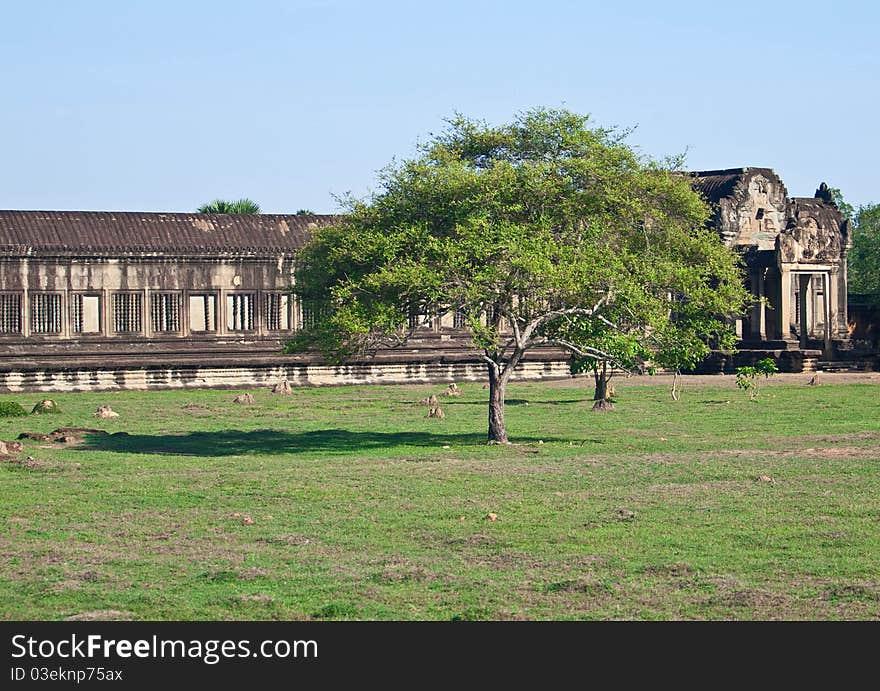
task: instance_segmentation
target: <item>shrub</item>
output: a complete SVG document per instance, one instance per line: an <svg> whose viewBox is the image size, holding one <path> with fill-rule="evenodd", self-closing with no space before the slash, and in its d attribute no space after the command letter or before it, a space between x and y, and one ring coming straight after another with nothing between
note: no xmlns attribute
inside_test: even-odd
<svg viewBox="0 0 880 691"><path fill-rule="evenodd" d="M49 414L60 413L61 411L60 407L52 399L44 399L35 405L31 412L33 414Z"/></svg>
<svg viewBox="0 0 880 691"><path fill-rule="evenodd" d="M0 417L14 417L27 416L28 414L27 410L17 403L12 401L6 401L4 402L0 402Z"/></svg>
<svg viewBox="0 0 880 691"><path fill-rule="evenodd" d="M765 358L756 362L754 366L747 366L736 368L736 381L739 388L748 392L750 401L756 399L759 393L759 389L760 377L768 378L779 371L775 362L772 358Z"/></svg>

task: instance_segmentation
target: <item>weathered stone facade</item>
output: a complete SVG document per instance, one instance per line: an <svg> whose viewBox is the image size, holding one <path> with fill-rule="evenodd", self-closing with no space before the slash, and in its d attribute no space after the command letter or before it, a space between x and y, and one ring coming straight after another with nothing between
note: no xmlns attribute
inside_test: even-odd
<svg viewBox="0 0 880 691"><path fill-rule="evenodd" d="M826 185L822 184L813 198L790 198L784 185L774 171L764 168L743 168L693 173L694 184L714 207L713 223L726 244L743 253L751 294L764 301L754 305L750 313L737 320L736 326L742 349L772 349L809 351L829 358L846 343L848 336L847 311L846 254L851 245L849 223L836 208Z"/></svg>
<svg viewBox="0 0 880 691"><path fill-rule="evenodd" d="M452 315L428 321L406 347L380 352L375 358L343 367L331 367L312 355L282 355L282 343L311 318L308 307L295 302L290 293L295 255L317 225L333 222L331 216L234 216L187 214L60 212L0 212L0 391L39 391L262 386L286 379L296 384L319 385L357 383L473 380L482 377L485 368ZM516 374L522 378L556 378L569 375L562 353L545 348L532 353Z"/></svg>
<svg viewBox="0 0 880 691"><path fill-rule="evenodd" d="M332 216L268 215L243 216L145 213L0 211L0 391L196 387L265 385L284 378L299 384L359 383L470 379L482 377L482 362L452 315L428 321L411 343L342 369L327 366L314 357L281 355L282 342L311 318L308 307L297 304L289 294L296 251L307 241L314 227L334 221ZM846 270L849 230L823 185L814 198L790 198L780 178L769 168L745 168L692 173L694 183L714 208L713 224L725 242L743 253L752 293L766 300L735 322L745 350L787 352L792 362L803 362L805 356L831 353L847 339ZM540 348L529 355L519 374L526 378L567 377L564 352Z"/></svg>

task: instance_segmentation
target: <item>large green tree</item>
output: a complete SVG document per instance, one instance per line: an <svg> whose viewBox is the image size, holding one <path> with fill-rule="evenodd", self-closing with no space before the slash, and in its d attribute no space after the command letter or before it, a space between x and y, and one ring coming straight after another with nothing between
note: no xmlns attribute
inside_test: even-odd
<svg viewBox="0 0 880 691"><path fill-rule="evenodd" d="M614 360L606 341L593 340L591 328L610 335L635 329L659 336L670 315L699 309L701 299L721 287L720 298L710 304L719 314L742 309L743 294L736 259L706 227L707 209L686 178L637 155L616 131L590 127L587 117L564 110L537 109L520 115L511 124L495 127L459 116L450 121L447 130L422 146L418 157L393 164L380 173L380 189L365 200L348 199L348 214L331 226L319 228L301 254L294 291L311 310L312 324L289 345L289 351L316 347L338 362L373 351L379 346L403 343L411 334L411 314L441 315L453 311L461 315L486 366L489 382L488 441L507 443L504 413L505 388L512 374L530 348L548 344L572 348L584 355ZM638 310L642 304L661 319L645 320Z"/></svg>
<svg viewBox="0 0 880 691"><path fill-rule="evenodd" d="M854 214L852 234L852 247L848 255L848 277L851 291L858 294L866 295L875 304L880 305L880 203L861 206Z"/></svg>
<svg viewBox="0 0 880 691"><path fill-rule="evenodd" d="M238 200L232 201L217 199L202 205L197 210L198 213L209 214L242 214L244 215L261 213L260 206L255 202L247 198L243 198Z"/></svg>
<svg viewBox="0 0 880 691"><path fill-rule="evenodd" d="M851 293L865 296L875 304L880 305L880 204L864 204L857 209L845 200L840 188L831 188L830 193L835 204L844 216L851 221L851 238L852 246L848 254L847 268L848 288Z"/></svg>

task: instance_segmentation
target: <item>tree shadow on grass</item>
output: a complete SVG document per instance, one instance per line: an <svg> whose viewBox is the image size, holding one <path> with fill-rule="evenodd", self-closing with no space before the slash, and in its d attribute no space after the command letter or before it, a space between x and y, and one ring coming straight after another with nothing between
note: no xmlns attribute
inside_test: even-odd
<svg viewBox="0 0 880 691"><path fill-rule="evenodd" d="M340 429L294 433L272 430L192 432L179 435L149 435L120 433L109 435L90 435L76 450L144 454L200 456L208 457L252 455L289 455L313 453L344 454L397 447L481 446L486 442L486 434L440 434L421 432L358 432ZM513 442L524 444L535 443L538 438L516 438ZM553 441L545 437L543 441Z"/></svg>
<svg viewBox="0 0 880 691"><path fill-rule="evenodd" d="M505 406L529 405L562 405L585 403L593 403L592 398L585 396L584 398L578 399L552 400L528 399L506 399ZM487 401L475 401L445 400L440 401L441 405L476 405L487 406Z"/></svg>

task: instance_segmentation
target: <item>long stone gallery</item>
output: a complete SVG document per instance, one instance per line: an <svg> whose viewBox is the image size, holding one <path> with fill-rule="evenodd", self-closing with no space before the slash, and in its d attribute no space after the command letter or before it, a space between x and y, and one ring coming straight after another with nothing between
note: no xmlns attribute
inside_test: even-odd
<svg viewBox="0 0 880 691"><path fill-rule="evenodd" d="M404 347L378 352L374 358L335 367L309 356L281 354L282 343L311 320L315 306L297 303L289 293L296 253L318 226L333 222L333 216L44 211L0 211L0 391L47 391L192 387L235 387L270 384L285 379L294 384L392 383L482 379L485 369L454 314L438 318L413 316L416 336ZM729 371L733 364L771 355L787 371L802 371L853 357L848 318L846 274L849 228L824 184L809 198L790 197L781 179L768 168L741 168L691 173L694 183L714 209L713 224L726 244L741 251L751 294L762 299L734 322L740 345L735 359L716 352L702 365L705 371ZM565 354L550 347L529 353L518 374L522 378L549 378L570 376Z"/></svg>

